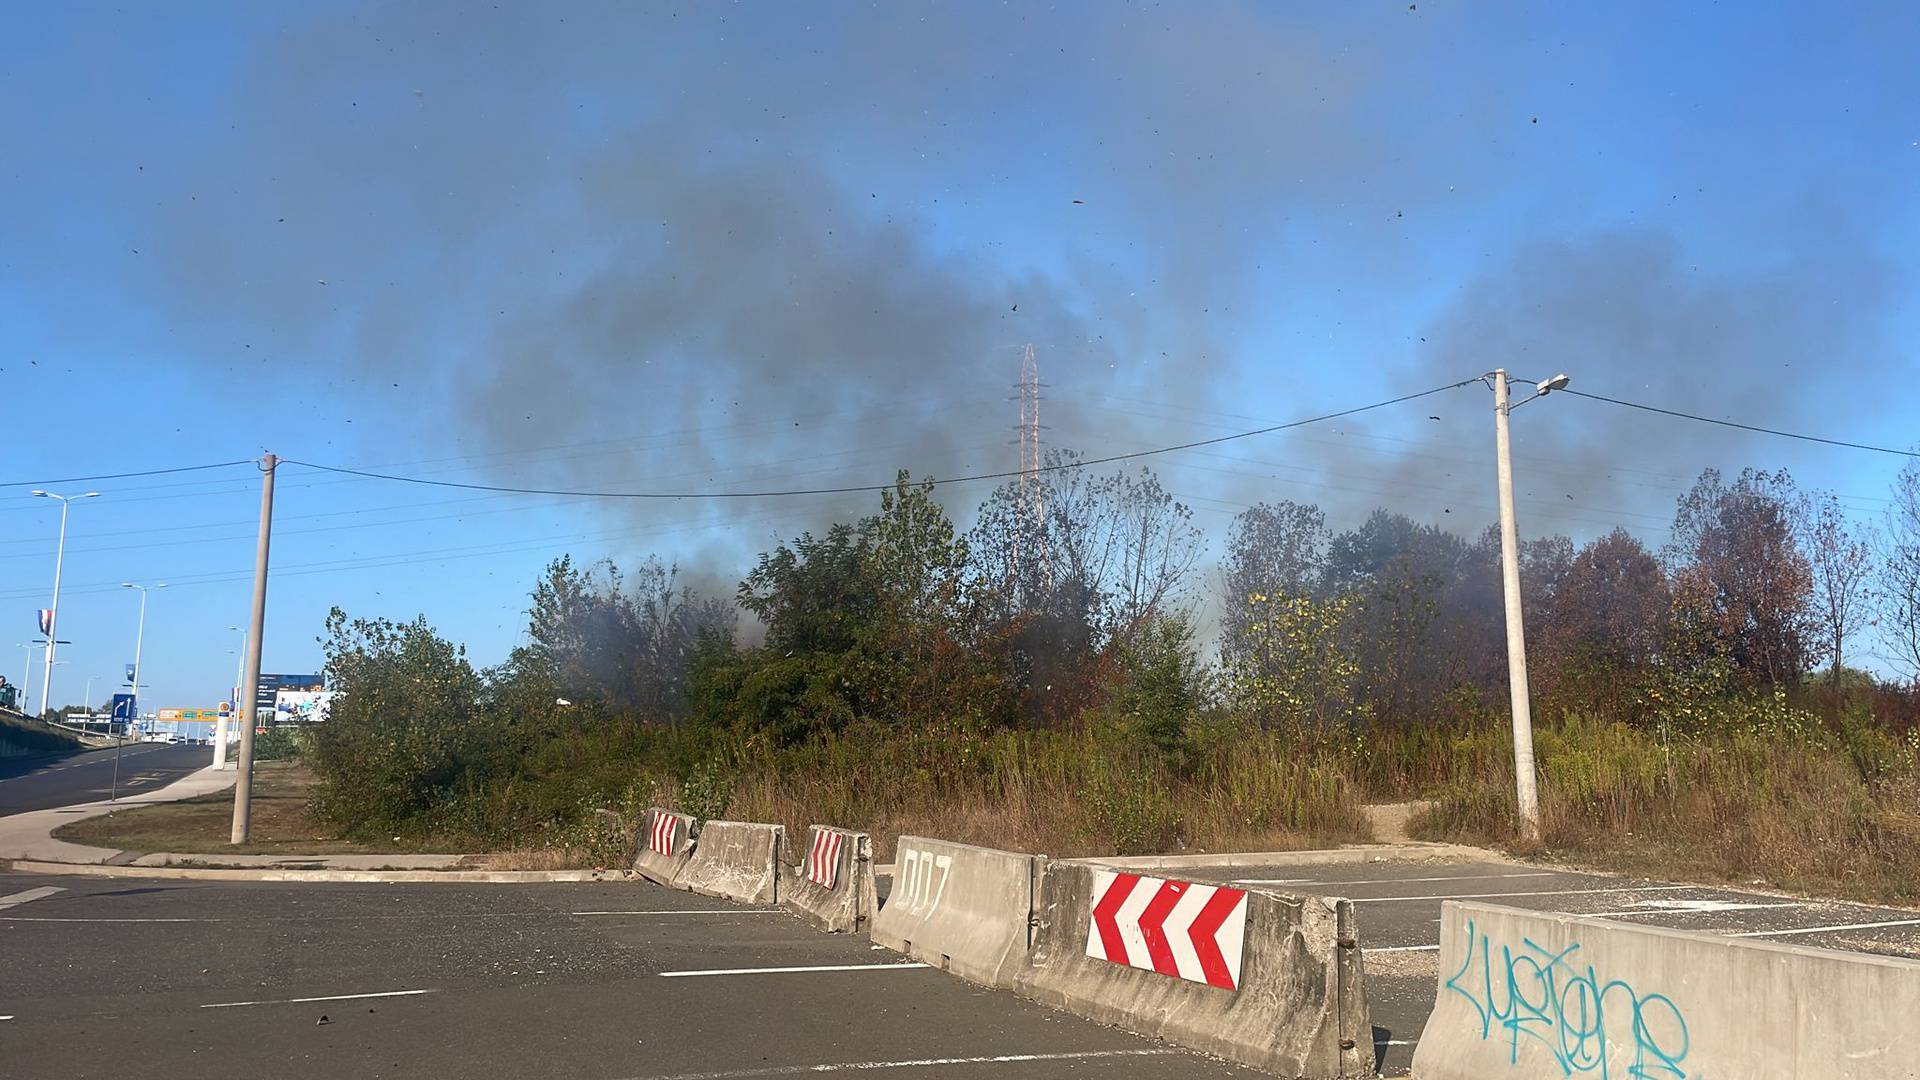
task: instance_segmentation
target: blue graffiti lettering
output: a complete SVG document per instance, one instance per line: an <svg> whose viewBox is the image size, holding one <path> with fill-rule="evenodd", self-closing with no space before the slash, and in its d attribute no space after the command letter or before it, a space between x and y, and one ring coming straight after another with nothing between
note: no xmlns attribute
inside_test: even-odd
<svg viewBox="0 0 1920 1080"><path fill-rule="evenodd" d="M1468 1002L1478 1015L1483 1039L1504 1038L1509 1044L1509 1063L1516 1063L1523 1040L1547 1050L1564 1075L1591 1074L1611 1080L1616 1055L1626 1062L1622 1080L1690 1080L1682 1066L1690 1046L1686 1021L1678 1005L1662 994L1643 994L1620 979L1602 981L1593 966L1577 963L1578 942L1556 952L1523 938L1519 951L1506 944L1497 950L1471 919L1466 926L1468 945L1461 967L1442 985Z"/></svg>

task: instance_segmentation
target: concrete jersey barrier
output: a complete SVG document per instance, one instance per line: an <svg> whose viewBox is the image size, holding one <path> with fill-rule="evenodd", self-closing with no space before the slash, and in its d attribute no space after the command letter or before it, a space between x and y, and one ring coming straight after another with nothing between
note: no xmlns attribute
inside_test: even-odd
<svg viewBox="0 0 1920 1080"><path fill-rule="evenodd" d="M752 904L773 904L779 900L780 862L784 845L784 827L776 825L708 820L702 824L692 854L674 884L700 894Z"/></svg>
<svg viewBox="0 0 1920 1080"><path fill-rule="evenodd" d="M1572 1075L1673 1080L1740 1077L1744 1080L1910 1080L1920 1076L1920 961L1787 945L1450 900L1444 903L1436 1001L1413 1058L1413 1074L1423 1080L1559 1080Z"/></svg>
<svg viewBox="0 0 1920 1080"><path fill-rule="evenodd" d="M875 902L871 839L868 834L814 824L808 831L806 844L786 853L780 863L782 878L779 890L779 903L819 928L834 933L855 933L869 927Z"/></svg>
<svg viewBox="0 0 1920 1080"><path fill-rule="evenodd" d="M1047 862L1036 903L1037 925L1028 965L1017 979L1016 990L1032 1000L1288 1077L1371 1077L1374 1070L1372 1037L1351 901L1145 876L1089 860Z"/></svg>
<svg viewBox="0 0 1920 1080"><path fill-rule="evenodd" d="M1026 962L1035 879L1044 857L904 835L897 844L891 892L872 922L871 937L876 943L979 984L1010 990Z"/></svg>
<svg viewBox="0 0 1920 1080"><path fill-rule="evenodd" d="M659 884L673 886L690 858L698 831L694 817L657 807L650 807L637 832L633 868L644 877Z"/></svg>

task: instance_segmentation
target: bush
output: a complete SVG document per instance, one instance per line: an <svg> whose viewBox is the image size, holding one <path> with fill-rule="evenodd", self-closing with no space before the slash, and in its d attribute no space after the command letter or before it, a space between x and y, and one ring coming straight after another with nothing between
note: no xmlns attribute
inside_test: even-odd
<svg viewBox="0 0 1920 1080"><path fill-rule="evenodd" d="M300 755L303 739L290 727L274 725L261 732L256 732L253 741L253 755L255 761L271 761L290 760Z"/></svg>

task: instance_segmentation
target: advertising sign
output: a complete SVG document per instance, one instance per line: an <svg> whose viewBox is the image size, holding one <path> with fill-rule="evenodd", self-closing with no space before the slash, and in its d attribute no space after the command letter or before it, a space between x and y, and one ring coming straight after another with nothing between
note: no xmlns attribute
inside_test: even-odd
<svg viewBox="0 0 1920 1080"><path fill-rule="evenodd" d="M333 693L325 691L299 691L283 690L277 693L274 709L274 722L279 723L307 723L324 722Z"/></svg>
<svg viewBox="0 0 1920 1080"><path fill-rule="evenodd" d="M38 618L39 632L43 637L51 634L54 609L38 609Z"/></svg>
<svg viewBox="0 0 1920 1080"><path fill-rule="evenodd" d="M281 691L317 692L324 689L324 682L318 674L270 674L262 673L256 686L255 701L255 714L257 719L263 719L274 712L276 695Z"/></svg>

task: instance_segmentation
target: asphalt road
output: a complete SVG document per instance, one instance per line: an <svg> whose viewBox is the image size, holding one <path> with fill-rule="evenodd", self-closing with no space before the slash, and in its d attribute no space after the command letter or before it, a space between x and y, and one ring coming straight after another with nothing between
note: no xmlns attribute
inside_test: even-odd
<svg viewBox="0 0 1920 1080"><path fill-rule="evenodd" d="M86 751L54 758L0 760L0 816L108 799L113 785L115 750ZM153 744L128 744L119 766L119 793L123 795L154 790L211 764L211 747Z"/></svg>
<svg viewBox="0 0 1920 1080"><path fill-rule="evenodd" d="M1379 1064L1383 1075L1404 1075L1436 996L1441 905L1446 899L1463 899L1543 911L1602 916L1628 923L1743 936L1756 940L1920 958L1920 911L1806 899L1744 890L1690 885L1486 861L1449 861L1292 866L1247 865L1143 872L1150 875L1273 887L1282 890L1351 898L1355 904Z"/></svg>
<svg viewBox="0 0 1920 1080"><path fill-rule="evenodd" d="M1034 1080L1063 1077L1211 1080L1254 1077L1251 1072L978 987L874 947L865 937L823 935L780 911L748 909L639 882L580 884L269 884L45 877L0 872L0 1072L10 1079L143 1078L566 1077L584 1080L719 1080L880 1072L922 1080Z"/></svg>

